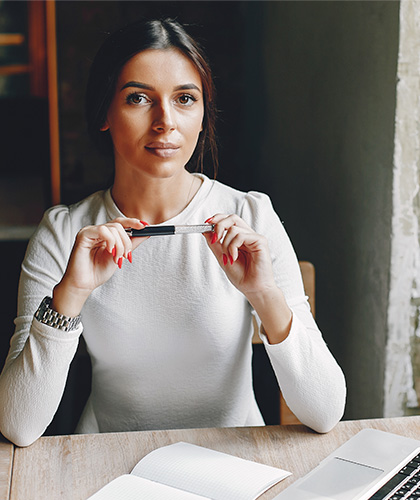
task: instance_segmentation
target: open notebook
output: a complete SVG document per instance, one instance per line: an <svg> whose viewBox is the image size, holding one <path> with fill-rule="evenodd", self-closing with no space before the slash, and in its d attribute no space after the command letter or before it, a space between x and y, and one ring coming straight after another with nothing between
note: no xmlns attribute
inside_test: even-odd
<svg viewBox="0 0 420 500"><path fill-rule="evenodd" d="M273 467L243 459L195 445L179 442L153 451L140 460L131 473L119 477L112 481L92 496L90 500L155 500L201 500L205 499L220 500L254 500L272 486L289 475L289 472Z"/></svg>

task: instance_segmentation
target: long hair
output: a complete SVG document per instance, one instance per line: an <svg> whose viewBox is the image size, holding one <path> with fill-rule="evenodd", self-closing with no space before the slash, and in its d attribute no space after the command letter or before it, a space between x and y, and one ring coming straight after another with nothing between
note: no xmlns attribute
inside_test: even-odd
<svg viewBox="0 0 420 500"><path fill-rule="evenodd" d="M136 54L147 49L178 49L191 61L200 75L202 83L204 100L204 111L203 128L193 155L188 164L189 169L203 171L205 154L210 151L215 176L218 168L217 147L215 125L216 117L215 94L215 88L209 63L201 47L185 30L177 21L170 19L141 21L129 25L120 29L106 39L96 55L91 67L87 86L86 99L86 115L89 135L100 150L108 154L113 154L112 140L109 132L100 130L106 120L107 113L113 97L119 75L125 63Z"/></svg>

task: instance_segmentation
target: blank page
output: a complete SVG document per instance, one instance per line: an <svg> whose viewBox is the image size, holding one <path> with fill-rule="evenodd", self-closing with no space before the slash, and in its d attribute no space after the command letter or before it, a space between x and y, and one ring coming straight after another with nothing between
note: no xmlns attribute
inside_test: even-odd
<svg viewBox="0 0 420 500"><path fill-rule="evenodd" d="M92 496L87 500L177 500L209 500L204 497L182 491L135 476L126 474L113 480Z"/></svg>
<svg viewBox="0 0 420 500"><path fill-rule="evenodd" d="M290 475L290 473L280 469L250 461L191 444L181 442L154 450L142 459L133 470L133 474L180 489L217 500L254 500L271 486Z"/></svg>

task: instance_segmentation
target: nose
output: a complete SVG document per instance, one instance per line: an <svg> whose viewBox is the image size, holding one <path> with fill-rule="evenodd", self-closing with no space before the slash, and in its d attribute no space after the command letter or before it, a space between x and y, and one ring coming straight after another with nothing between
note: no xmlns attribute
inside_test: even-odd
<svg viewBox="0 0 420 500"><path fill-rule="evenodd" d="M175 129L175 124L174 111L169 103L165 102L161 102L156 104L155 111L155 115L153 119L152 129L160 133L169 131Z"/></svg>

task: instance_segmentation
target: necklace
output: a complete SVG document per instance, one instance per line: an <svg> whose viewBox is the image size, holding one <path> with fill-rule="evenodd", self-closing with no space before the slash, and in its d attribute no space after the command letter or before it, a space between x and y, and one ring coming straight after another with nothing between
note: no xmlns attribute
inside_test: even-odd
<svg viewBox="0 0 420 500"><path fill-rule="evenodd" d="M192 177L184 203L180 210L173 213L166 213L162 218L162 220L166 220L170 219L183 212L191 202L198 191L198 190L202 183L202 179L191 174ZM113 198L114 202L119 210L125 213L126 208L123 202L118 203L114 196L113 189L111 189L111 195ZM147 220L147 217L141 216L143 220ZM129 212L131 211L127 209L128 214L133 212ZM138 219L138 212L136 216ZM196 189L193 187L196 186Z"/></svg>
<svg viewBox="0 0 420 500"><path fill-rule="evenodd" d="M198 191L198 190L202 183L201 179L191 174L192 178L185 205L182 211L189 205L194 197ZM197 185L197 190L196 188L193 192L193 187L196 182L196 179L199 183L199 185Z"/></svg>
<svg viewBox="0 0 420 500"><path fill-rule="evenodd" d="M195 178L193 175L192 178L189 190L187 195L186 202L184 209L188 206L192 199L192 196L190 199L191 193L195 179Z"/></svg>

